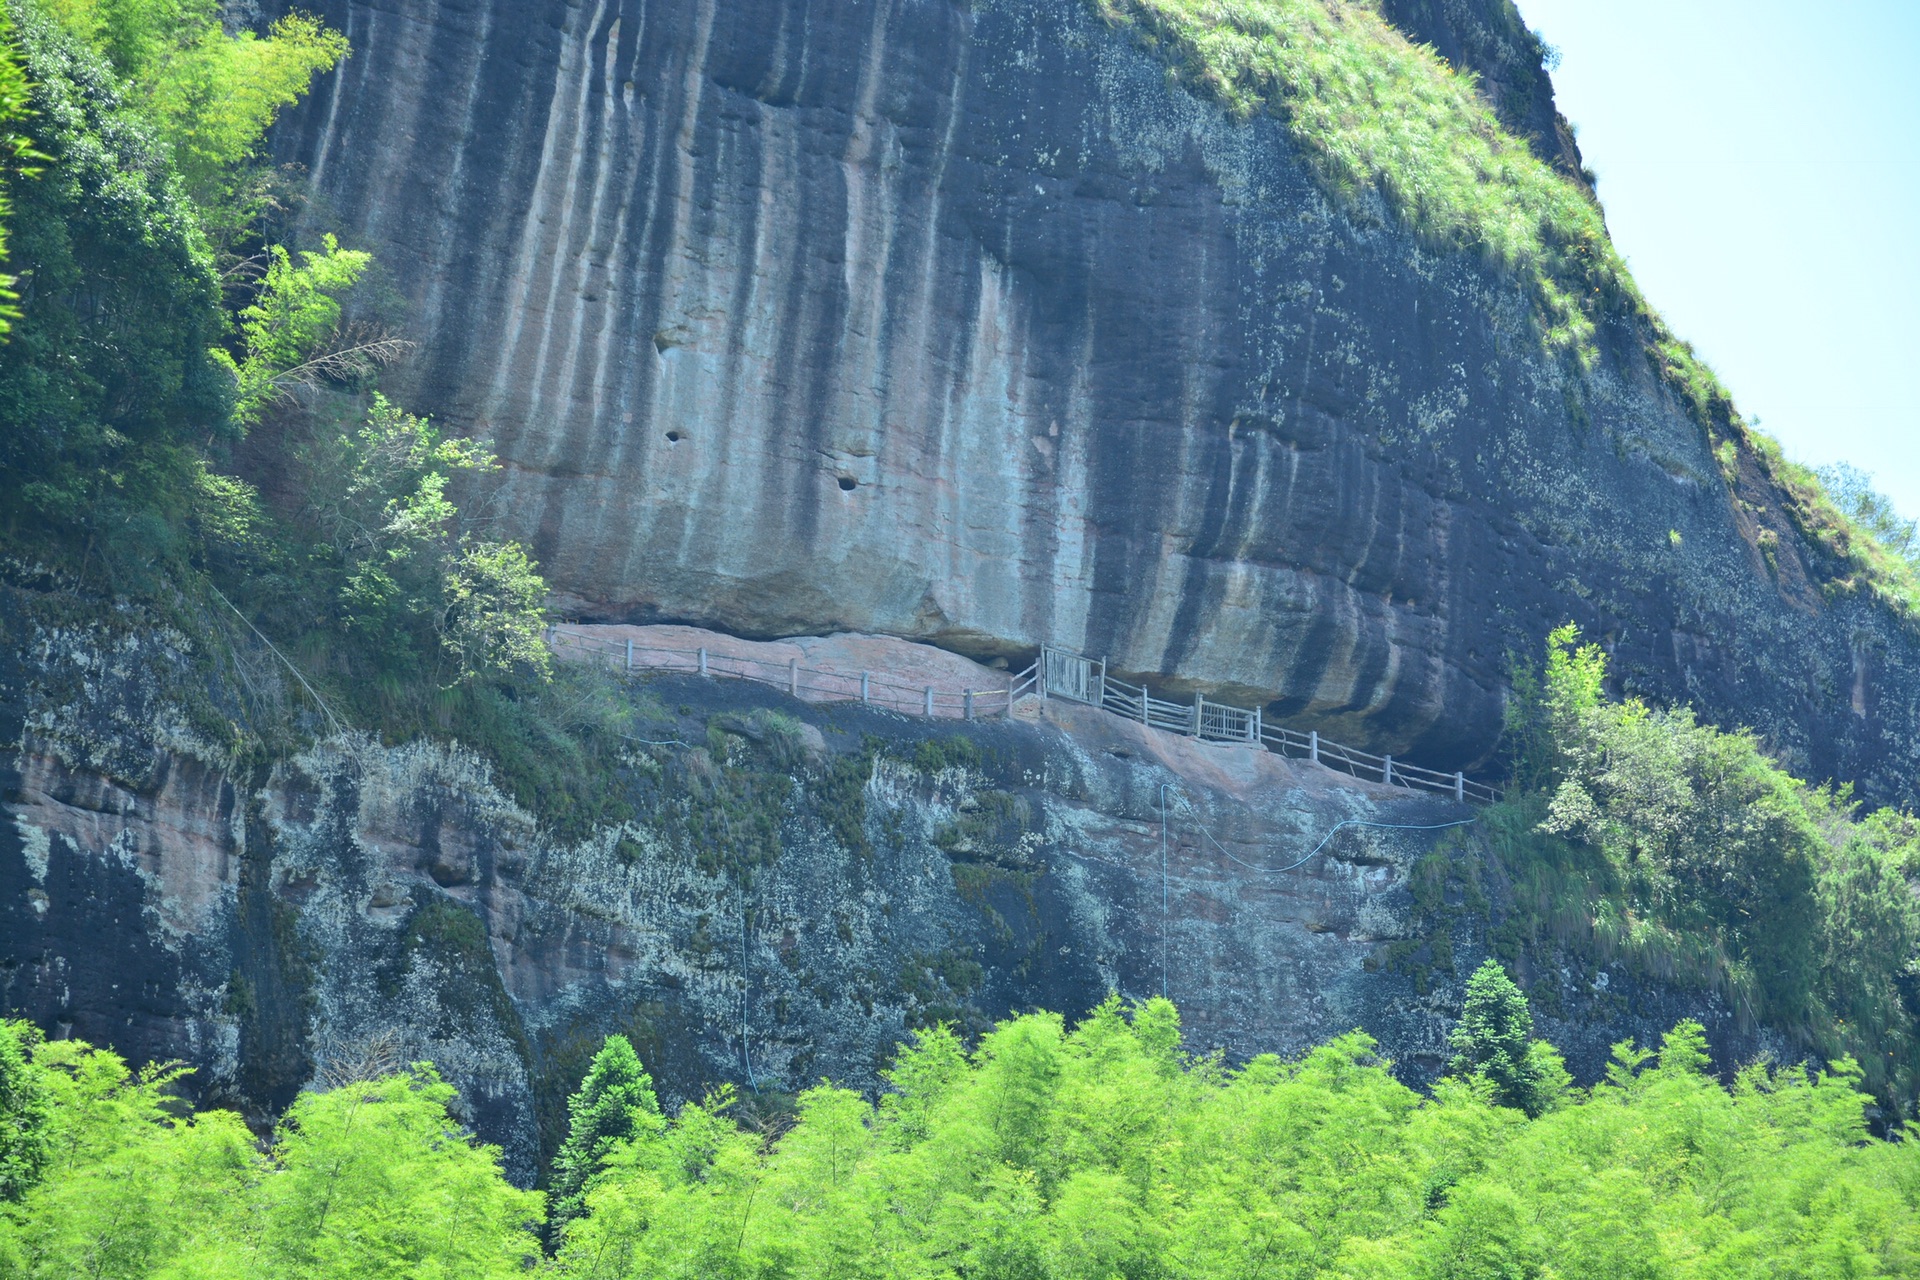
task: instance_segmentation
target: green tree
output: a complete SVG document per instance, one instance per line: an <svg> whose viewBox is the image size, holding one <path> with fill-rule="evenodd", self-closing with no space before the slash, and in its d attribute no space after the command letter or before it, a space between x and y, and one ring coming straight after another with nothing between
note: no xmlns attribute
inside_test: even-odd
<svg viewBox="0 0 1920 1280"><path fill-rule="evenodd" d="M569 1099L569 1133L555 1157L551 1182L551 1229L556 1240L569 1222L584 1211L586 1190L605 1159L620 1145L665 1127L651 1081L626 1036L608 1035L576 1092Z"/></svg>
<svg viewBox="0 0 1920 1280"><path fill-rule="evenodd" d="M1016 1168L1036 1169L1045 1153L1051 1118L1059 1098L1059 1087L1065 1064L1062 1057L1063 1020L1056 1015L1021 1018L1000 1026L982 1038L978 1056L987 1086L977 1101L997 1159Z"/></svg>
<svg viewBox="0 0 1920 1280"><path fill-rule="evenodd" d="M1911 1276L1920 1257L1920 1143L1873 1138L1858 1066L1844 1059L1823 1072L1752 1065L1727 1089L1710 1075L1701 1025L1681 1021L1653 1052L1621 1044L1604 1081L1535 1117L1491 1102L1491 1089L1445 1078L1427 1098L1398 1082L1364 1033L1345 1034L1290 1061L1262 1054L1242 1065L1178 1054L1171 1005L1107 1002L1071 1029L1049 1013L1006 1020L967 1055L946 1031L925 1032L888 1073L897 1092L878 1108L858 1093L826 1084L801 1095L793 1127L773 1138L735 1125L726 1089L668 1119L657 1113L638 1063L612 1043L578 1097L579 1152L601 1147L550 1269L558 1275L606 1280L910 1277L916 1280L1154 1280L1175 1276L1437 1280L1444 1277L1720 1280L1730 1276ZM186 1113L175 1067L134 1071L113 1054L69 1042L24 1046L48 1093L52 1147L43 1178L17 1203L0 1202L0 1275L182 1280L510 1277L538 1270L539 1197L506 1184L494 1150L476 1145L449 1113L455 1093L427 1067L298 1098L265 1155L231 1112ZM1496 991L1482 1019L1510 1059L1523 1042L1524 1008Z"/></svg>
<svg viewBox="0 0 1920 1280"><path fill-rule="evenodd" d="M5 265L8 255L8 233L13 211L12 187L19 180L36 176L39 171L32 161L42 158L34 149L29 135L18 127L30 114L30 86L16 46L11 13L0 4L0 267ZM4 338L19 315L15 276L0 273L0 340Z"/></svg>
<svg viewBox="0 0 1920 1280"><path fill-rule="evenodd" d="M28 1060L25 1046L38 1040L37 1033L26 1023L0 1021L0 1199L17 1201L39 1181L52 1157L52 1103L40 1070Z"/></svg>
<svg viewBox="0 0 1920 1280"><path fill-rule="evenodd" d="M447 564L442 607L436 623L441 645L463 678L514 673L530 673L543 680L551 671L551 655L543 639L547 585L524 546L518 542L463 538L457 555Z"/></svg>
<svg viewBox="0 0 1920 1280"><path fill-rule="evenodd" d="M1565 775L1570 744L1578 741L1584 720L1604 704L1605 653L1595 644L1580 645L1578 629L1570 622L1552 631L1547 638L1544 667L1516 657L1511 664L1512 696L1505 711L1506 746L1514 765L1514 785L1529 789L1551 789Z"/></svg>
<svg viewBox="0 0 1920 1280"><path fill-rule="evenodd" d="M880 1073L891 1089L879 1102L884 1135L898 1146L907 1147L928 1137L935 1112L952 1090L967 1076L967 1056L959 1036L945 1023L913 1032L913 1042L900 1048L893 1065Z"/></svg>
<svg viewBox="0 0 1920 1280"><path fill-rule="evenodd" d="M1537 1116L1554 1107L1570 1082L1564 1067L1550 1045L1532 1038L1533 1019L1525 996L1496 961L1488 959L1468 978L1461 1020L1448 1036L1455 1053L1448 1068L1453 1075L1484 1083L1497 1103Z"/></svg>
<svg viewBox="0 0 1920 1280"><path fill-rule="evenodd" d="M1610 1079L1536 1117L1490 1103L1489 1089L1446 1079L1425 1099L1395 1080L1365 1034L1345 1035L1292 1061L1262 1055L1241 1066L1167 1053L1172 1007L1107 1002L1068 1031L1053 1014L1008 1019L967 1056L937 1029L902 1051L881 1106L829 1085L805 1093L793 1128L769 1141L724 1125L723 1106L694 1106L609 1155L554 1263L560 1274L583 1277L863 1277L1148 1280L1172 1276L1437 1280L1444 1277L1705 1280L1735 1275L1910 1275L1920 1247L1920 1143L1874 1141L1865 1132L1858 1069L1843 1061L1825 1074L1754 1067L1730 1090L1706 1074L1707 1044L1697 1023L1678 1024L1654 1054L1623 1046ZM1035 1138L1009 1146L1010 1124Z"/></svg>
<svg viewBox="0 0 1920 1280"><path fill-rule="evenodd" d="M37 1280L75 1276L128 1277L235 1274L230 1270L196 1267L190 1260L220 1250L220 1241L239 1235L260 1167L252 1136L235 1113L216 1111L189 1118L176 1116L170 1096L186 1072L175 1064L132 1070L118 1055L75 1041L32 1044L31 1055L52 1100L52 1156L43 1178L13 1210L0 1237L0 1272Z"/></svg>
<svg viewBox="0 0 1920 1280"><path fill-rule="evenodd" d="M224 290L247 286L252 269L225 251L255 231L252 208L202 194L230 178L239 184L273 112L305 88L308 72L345 47L310 18L288 18L266 39L224 31L218 0L8 0L5 21L19 38L0 45L0 179L13 216L0 219L17 285L10 342L0 361L0 527L41 554L107 571L114 587L146 591L176 580L199 551L194 516L224 527L232 484L210 479L209 463L257 417L265 403L318 380L361 374L394 355L400 345L378 333L342 340L337 299L367 261L329 242L316 254L267 249L251 305L229 318ZM19 182L29 161L45 163L36 181ZM181 173L197 164L199 179L183 184ZM236 340L239 359L219 349Z"/></svg>
<svg viewBox="0 0 1920 1280"><path fill-rule="evenodd" d="M1892 500L1873 488L1871 475L1846 463L1819 468L1817 476L1836 506L1855 526L1864 531L1888 551L1920 568L1920 521L1902 516Z"/></svg>
<svg viewBox="0 0 1920 1280"><path fill-rule="evenodd" d="M291 12L276 20L264 36L248 30L227 30L219 0L40 0L74 36L105 56L130 86L134 101L153 124L210 228L223 244L232 241L258 212L258 187L248 163L280 110L305 95L315 75L326 71L347 54L347 40L311 16Z"/></svg>
<svg viewBox="0 0 1920 1280"><path fill-rule="evenodd" d="M187 1071L175 1064L134 1070L112 1052L68 1040L29 1046L49 1098L51 1152L42 1177L17 1204L0 1203L0 1274L30 1280L245 1280L266 1274L296 1280L363 1280L372 1276L505 1277L524 1275L537 1256L541 1197L512 1188L501 1175L497 1150L475 1145L447 1112L455 1092L424 1065L379 1081L301 1095L279 1127L272 1155L263 1155L239 1115L222 1109L189 1114L176 1095Z"/></svg>
<svg viewBox="0 0 1920 1280"><path fill-rule="evenodd" d="M535 1230L543 1216L541 1195L512 1188L501 1175L498 1149L474 1144L447 1111L457 1095L428 1064L417 1064L406 1072L377 1081L299 1096L282 1125L272 1154L277 1174L261 1186L263 1273L299 1280L359 1280L371 1276L511 1277L524 1274L539 1255Z"/></svg>
<svg viewBox="0 0 1920 1280"><path fill-rule="evenodd" d="M193 213L179 194L167 157L103 63L30 7L14 10L32 84L27 137L49 159L41 178L16 187L10 263L19 279L20 316L0 361L0 513L17 529L94 530L137 559L150 560L175 540L167 522L148 513L178 511L191 493L197 445L228 430L232 383L210 352L221 333L220 286Z"/></svg>
<svg viewBox="0 0 1920 1280"><path fill-rule="evenodd" d="M384 336L341 341L342 297L360 280L371 260L371 254L341 248L333 235L327 235L320 250L291 255L282 245L267 250L267 265L253 300L238 313L241 358L225 357L237 388L235 417L244 428L257 425L264 410L275 401L289 400L298 390L316 390L323 380L343 381L362 377L400 352L405 344Z"/></svg>
<svg viewBox="0 0 1920 1280"><path fill-rule="evenodd" d="M498 463L481 444L444 436L430 421L407 413L377 394L359 430L322 439L306 456L308 518L323 540L321 555L330 563L334 595L345 628L389 676L432 681L443 688L523 672L544 680L552 668L542 637L546 588L521 547L485 537L480 523L448 496L455 481L497 471Z"/></svg>

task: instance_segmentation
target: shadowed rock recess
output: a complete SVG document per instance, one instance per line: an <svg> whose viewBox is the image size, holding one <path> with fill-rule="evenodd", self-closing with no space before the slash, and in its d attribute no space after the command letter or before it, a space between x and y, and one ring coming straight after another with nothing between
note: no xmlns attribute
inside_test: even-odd
<svg viewBox="0 0 1920 1280"><path fill-rule="evenodd" d="M356 51L279 130L279 154L309 171L308 233L331 229L380 256L420 351L388 389L460 430L491 435L506 464L501 511L531 543L570 615L600 621L684 620L760 637L849 629L918 637L982 657L1051 642L1109 657L1115 671L1268 704L1270 718L1446 769L1485 762L1498 737L1507 658L1569 618L1607 641L1626 687L1753 728L1797 771L1908 799L1920 736L1920 650L1906 625L1844 591L1750 454L1724 472L1703 429L1650 367L1638 323L1606 323L1589 373L1542 353L1522 288L1465 254L1434 254L1381 217L1356 219L1328 202L1276 119L1237 120L1170 82L1164 65L1084 0L462 0L331 0L318 6ZM1532 42L1504 0L1407 2L1389 13L1482 70L1505 115L1564 169L1577 168Z"/></svg>

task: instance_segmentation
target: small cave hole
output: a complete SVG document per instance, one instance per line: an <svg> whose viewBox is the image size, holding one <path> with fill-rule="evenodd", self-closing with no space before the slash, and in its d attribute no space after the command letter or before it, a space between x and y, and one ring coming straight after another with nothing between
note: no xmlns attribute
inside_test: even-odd
<svg viewBox="0 0 1920 1280"><path fill-rule="evenodd" d="M665 435L666 440L671 444L676 444L680 442L682 438L682 434L676 430L668 430Z"/></svg>
<svg viewBox="0 0 1920 1280"><path fill-rule="evenodd" d="M852 492L857 486L856 480L851 477L845 476L840 476L837 481L839 488L844 492Z"/></svg>

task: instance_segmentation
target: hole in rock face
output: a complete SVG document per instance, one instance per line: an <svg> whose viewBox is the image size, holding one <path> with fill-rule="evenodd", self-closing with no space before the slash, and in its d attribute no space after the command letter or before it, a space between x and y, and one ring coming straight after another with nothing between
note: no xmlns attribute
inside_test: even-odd
<svg viewBox="0 0 1920 1280"><path fill-rule="evenodd" d="M681 432L675 430L671 430L665 433L667 441L672 444L676 444L680 442L682 438Z"/></svg>
<svg viewBox="0 0 1920 1280"><path fill-rule="evenodd" d="M851 492L857 487L857 483L853 478L845 476L840 476L837 482L840 489L845 492Z"/></svg>

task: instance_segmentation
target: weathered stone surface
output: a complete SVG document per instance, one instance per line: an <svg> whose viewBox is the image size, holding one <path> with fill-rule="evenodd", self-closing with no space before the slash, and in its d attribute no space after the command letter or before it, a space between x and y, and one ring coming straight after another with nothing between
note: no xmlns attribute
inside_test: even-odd
<svg viewBox="0 0 1920 1280"><path fill-rule="evenodd" d="M1161 65L1081 0L326 0L318 9L352 38L355 53L280 130L280 155L310 170L308 224L376 251L420 352L389 389L461 430L491 434L506 464L498 510L533 546L569 611L599 621L684 620L762 636L850 629L918 637L982 656L1050 641L1270 705L1269 715L1445 768L1485 759L1498 735L1507 658L1570 617L1607 641L1629 686L1755 728L1799 771L1854 780L1872 797L1910 796L1920 725L1920 665L1912 632L1853 598L1823 595L1823 573L1750 457L1730 485L1700 428L1650 370L1636 329L1615 323L1590 374L1542 355L1519 287L1464 255L1436 255L1389 226L1330 207L1274 119L1238 123L1168 82Z"/></svg>
<svg viewBox="0 0 1920 1280"><path fill-rule="evenodd" d="M623 774L637 817L571 846L546 839L467 752L422 743L389 748L358 734L327 737L274 768L237 775L172 708L192 663L178 635L50 630L25 620L10 597L0 619L16 646L0 652L0 769L7 786L0 836L0 1011L146 1059L192 1061L199 1091L266 1121L304 1085L429 1057L460 1090L465 1116L527 1180L558 1137L567 1094L607 1032L631 1034L670 1102L698 1096L716 1082L796 1090L826 1077L865 1089L910 1027L945 1018L970 1031L1028 1007L1080 1013L1111 993L1173 996L1194 1050L1290 1052L1361 1025L1419 1082L1441 1067L1463 975L1483 952L1484 920L1453 939L1457 967L1424 993L1378 958L1409 930L1408 870L1445 832L1349 826L1293 870L1344 819L1432 826L1472 816L1449 802L1366 784L1251 749L1204 745L1060 702L1013 722L932 722L852 705L817 706L744 681L670 677L644 686L655 720ZM1617 1039L1654 1037L1682 1015L1702 1017L1724 1062L1746 1060L1761 1044L1717 999L1580 968L1533 978L1561 1014L1541 1023L1590 1080ZM767 817L772 842L749 850L732 838Z"/></svg>

